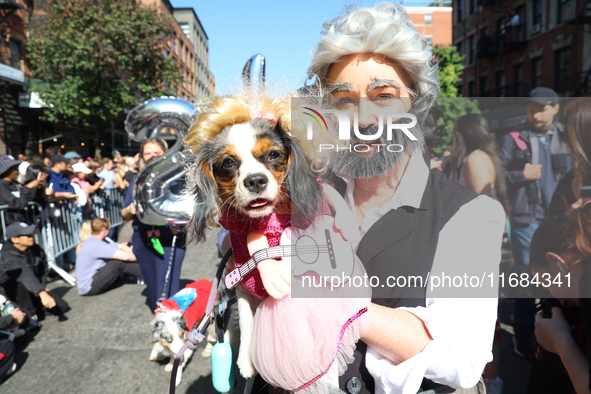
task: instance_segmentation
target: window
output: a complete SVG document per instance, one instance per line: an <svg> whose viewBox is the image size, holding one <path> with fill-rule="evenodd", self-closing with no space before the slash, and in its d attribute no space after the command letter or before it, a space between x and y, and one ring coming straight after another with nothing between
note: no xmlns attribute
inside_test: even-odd
<svg viewBox="0 0 591 394"><path fill-rule="evenodd" d="M558 91L564 91L568 89L569 82L570 66L570 48L565 48L556 52L556 85Z"/></svg>
<svg viewBox="0 0 591 394"><path fill-rule="evenodd" d="M176 33L173 33L173 35L171 41L171 52L175 52L176 50Z"/></svg>
<svg viewBox="0 0 591 394"><path fill-rule="evenodd" d="M426 44L430 47L432 47L432 37L426 37L425 40Z"/></svg>
<svg viewBox="0 0 591 394"><path fill-rule="evenodd" d="M540 57L532 59L531 64L532 68L531 72L532 78L532 89L536 88L541 86L542 70L542 62Z"/></svg>
<svg viewBox="0 0 591 394"><path fill-rule="evenodd" d="M542 0L535 0L533 1L532 14L532 30L537 25L539 29L541 29L542 23L543 13Z"/></svg>
<svg viewBox="0 0 591 394"><path fill-rule="evenodd" d="M487 76L482 76L479 81L479 93L481 97L485 97L488 96L488 80Z"/></svg>
<svg viewBox="0 0 591 394"><path fill-rule="evenodd" d="M469 12L470 14L474 14L476 12L476 8L477 2L476 0L469 0Z"/></svg>
<svg viewBox="0 0 591 394"><path fill-rule="evenodd" d="M168 57L169 55L169 51L165 50L163 51L164 57Z"/></svg>
<svg viewBox="0 0 591 394"><path fill-rule="evenodd" d="M179 55L181 59L181 61L184 61L184 54L183 45L184 45L182 40L179 40Z"/></svg>
<svg viewBox="0 0 591 394"><path fill-rule="evenodd" d="M457 6L453 8L456 12L456 23L460 23L463 19L463 0L456 0L456 2Z"/></svg>
<svg viewBox="0 0 591 394"><path fill-rule="evenodd" d="M468 84L468 96L471 97L475 97L477 96L476 87L476 82L474 81L470 81Z"/></svg>
<svg viewBox="0 0 591 394"><path fill-rule="evenodd" d="M191 38L189 37L190 33L190 30L189 23L185 22L181 22L180 24L179 22L179 26L183 32L187 37L187 38Z"/></svg>
<svg viewBox="0 0 591 394"><path fill-rule="evenodd" d="M424 14L424 24L427 25L432 25L433 17L432 19L433 15L431 14Z"/></svg>
<svg viewBox="0 0 591 394"><path fill-rule="evenodd" d="M517 64L519 65L515 65L514 69L515 87L515 92L514 92L516 97L523 97L524 95L524 79L523 64Z"/></svg>
<svg viewBox="0 0 591 394"><path fill-rule="evenodd" d="M12 67L20 70L21 68L20 59L21 61L21 54L20 43L16 42L17 41L10 40L9 44L10 46L11 55L10 59Z"/></svg>
<svg viewBox="0 0 591 394"><path fill-rule="evenodd" d="M475 35L472 35L468 37L468 64L473 64L475 63L476 51L476 44Z"/></svg>
<svg viewBox="0 0 591 394"><path fill-rule="evenodd" d="M504 71L499 71L495 74L496 90L496 96L499 97L505 97L505 75Z"/></svg>
<svg viewBox="0 0 591 394"><path fill-rule="evenodd" d="M557 23L559 24L569 20L574 17L574 12L575 2L572 0L557 0Z"/></svg>

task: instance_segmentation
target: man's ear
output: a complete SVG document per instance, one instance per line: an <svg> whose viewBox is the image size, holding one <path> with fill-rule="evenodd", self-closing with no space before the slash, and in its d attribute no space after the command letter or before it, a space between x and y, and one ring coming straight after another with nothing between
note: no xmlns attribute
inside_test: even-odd
<svg viewBox="0 0 591 394"><path fill-rule="evenodd" d="M551 264L556 264L557 268L563 273L567 273L569 271L569 267L564 259L559 255L553 252L547 252L545 256L547 261Z"/></svg>

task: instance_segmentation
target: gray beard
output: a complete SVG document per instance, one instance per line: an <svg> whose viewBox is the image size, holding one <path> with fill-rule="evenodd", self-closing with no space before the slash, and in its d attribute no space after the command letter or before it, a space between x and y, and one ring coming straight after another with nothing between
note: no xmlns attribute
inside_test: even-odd
<svg viewBox="0 0 591 394"><path fill-rule="evenodd" d="M341 150L337 152L333 152L330 157L328 166L332 171L357 179L362 179L371 178L385 173L393 168L396 163L400 161L403 156L412 153L407 149L414 148L414 144L409 144L409 140L405 138L403 132L399 130L394 130L392 134L393 140L386 140L386 132L384 131L379 139L379 144L384 144L378 151L369 156L358 154L352 148L357 144L364 144L366 141L359 140L351 130L351 135L353 136L351 152L347 150ZM399 144L405 148L400 152L391 152L386 149L390 144ZM374 125L366 129L368 134L376 134L378 126Z"/></svg>

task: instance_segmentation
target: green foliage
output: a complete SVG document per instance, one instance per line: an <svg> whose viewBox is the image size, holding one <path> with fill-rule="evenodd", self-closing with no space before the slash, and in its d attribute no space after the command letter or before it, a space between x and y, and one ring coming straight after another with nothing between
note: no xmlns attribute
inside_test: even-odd
<svg viewBox="0 0 591 394"><path fill-rule="evenodd" d="M476 100L461 97L455 84L462 80L461 76L464 69L462 62L464 58L457 50L455 46L435 46L433 51L437 58L440 70L439 75L441 87L441 92L439 97L434 104L430 112L434 119L439 135L445 141L435 148L435 152L439 154L445 150L450 149L453 141L453 130L456 119L468 113L480 113Z"/></svg>
<svg viewBox="0 0 591 394"><path fill-rule="evenodd" d="M49 105L44 112L45 119L52 122L59 122L65 119L86 125L95 121L109 121L151 96L168 93L181 82L180 70L172 58L164 56L162 44L173 34L172 22L153 9L144 6L133 0L53 0L49 5L48 15L43 26L27 42L27 49L33 75L48 84L38 92L42 100Z"/></svg>

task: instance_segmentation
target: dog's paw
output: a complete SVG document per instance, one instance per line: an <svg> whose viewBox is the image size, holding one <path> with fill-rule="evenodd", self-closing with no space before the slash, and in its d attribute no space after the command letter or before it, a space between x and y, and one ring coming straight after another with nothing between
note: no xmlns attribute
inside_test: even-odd
<svg viewBox="0 0 591 394"><path fill-rule="evenodd" d="M250 356L250 352L239 352L237 360L237 365L239 369L242 376L246 379L253 377L257 372L253 364Z"/></svg>
<svg viewBox="0 0 591 394"><path fill-rule="evenodd" d="M201 352L201 356L205 358L209 358L211 355L213 346L211 343L207 343L207 344L202 353Z"/></svg>
<svg viewBox="0 0 591 394"><path fill-rule="evenodd" d="M166 373L167 372L172 372L174 365L173 363L170 363L166 365L164 369ZM178 373L177 371L177 375L178 377Z"/></svg>

